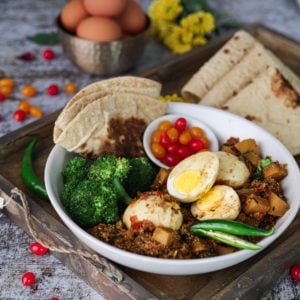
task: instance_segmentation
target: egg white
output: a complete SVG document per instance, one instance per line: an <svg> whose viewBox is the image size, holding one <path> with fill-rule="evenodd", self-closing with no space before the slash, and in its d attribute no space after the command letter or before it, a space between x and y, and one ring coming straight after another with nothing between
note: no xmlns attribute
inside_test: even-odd
<svg viewBox="0 0 300 300"><path fill-rule="evenodd" d="M235 190L231 187L224 185L215 185L201 198L195 202L191 206L191 212L194 217L199 220L218 219L223 219L232 220L236 219L240 212L241 208L241 203L238 195Z"/></svg>
<svg viewBox="0 0 300 300"><path fill-rule="evenodd" d="M193 202L201 197L210 190L214 183L217 177L219 169L219 160L217 155L213 152L206 151L204 152L200 152L188 157L175 166L171 171L168 177L167 184L167 189L169 194L176 198L181 202L189 203Z"/></svg>
<svg viewBox="0 0 300 300"><path fill-rule="evenodd" d="M216 183L232 186L230 187L238 187L244 184L248 179L250 175L250 172L246 165L243 161L239 160L239 158L232 154L227 152L221 151L216 152L219 159L219 170L218 175L216 179Z"/></svg>

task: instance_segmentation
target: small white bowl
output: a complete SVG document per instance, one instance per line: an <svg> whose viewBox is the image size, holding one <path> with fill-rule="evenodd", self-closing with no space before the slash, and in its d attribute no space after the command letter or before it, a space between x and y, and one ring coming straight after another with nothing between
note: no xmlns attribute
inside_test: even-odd
<svg viewBox="0 0 300 300"><path fill-rule="evenodd" d="M189 127L196 126L202 128L207 136L211 143L209 150L214 151L219 151L219 143L215 133L211 130L209 126L197 119L184 114L167 114L160 117L151 122L147 127L144 133L143 138L143 143L144 149L147 155L152 161L154 163L158 166L167 169L171 168L165 164L154 156L151 150L151 137L152 133L156 130L160 122L165 120L170 120L173 124L178 118L183 117L187 120L187 126Z"/></svg>

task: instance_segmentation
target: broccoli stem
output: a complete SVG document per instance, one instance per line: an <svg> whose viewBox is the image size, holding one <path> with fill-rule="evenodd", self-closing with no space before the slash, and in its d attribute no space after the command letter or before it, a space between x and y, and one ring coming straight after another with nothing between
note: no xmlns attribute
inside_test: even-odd
<svg viewBox="0 0 300 300"><path fill-rule="evenodd" d="M115 188L118 195L123 202L127 206L132 200L132 199L128 194L124 188L120 181L117 177L114 177L113 182Z"/></svg>

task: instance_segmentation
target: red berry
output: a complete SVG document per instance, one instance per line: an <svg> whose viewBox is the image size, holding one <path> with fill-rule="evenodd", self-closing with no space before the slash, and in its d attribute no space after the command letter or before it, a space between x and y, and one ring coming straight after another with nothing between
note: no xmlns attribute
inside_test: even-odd
<svg viewBox="0 0 300 300"><path fill-rule="evenodd" d="M35 242L31 244L29 248L32 253L36 255L43 255L47 253L48 249L48 248L45 247L39 243L37 242Z"/></svg>
<svg viewBox="0 0 300 300"><path fill-rule="evenodd" d="M51 297L50 300L61 300L57 297Z"/></svg>
<svg viewBox="0 0 300 300"><path fill-rule="evenodd" d="M0 102L3 102L6 98L6 96L2 93L0 93Z"/></svg>
<svg viewBox="0 0 300 300"><path fill-rule="evenodd" d="M293 266L292 266L290 270L290 274L293 279L294 280L298 282L300 282L300 265L295 265Z"/></svg>
<svg viewBox="0 0 300 300"><path fill-rule="evenodd" d="M54 85L50 85L47 90L48 94L52 96L57 95L59 92L59 87L57 85L53 84Z"/></svg>
<svg viewBox="0 0 300 300"><path fill-rule="evenodd" d="M35 274L31 272L26 272L22 277L22 282L24 286L30 286L34 284L35 282Z"/></svg>
<svg viewBox="0 0 300 300"><path fill-rule="evenodd" d="M26 112L22 110L19 109L15 111L13 116L15 120L19 122L25 120L26 116Z"/></svg>
<svg viewBox="0 0 300 300"><path fill-rule="evenodd" d="M54 54L53 50L49 49L47 49L43 51L43 55L44 59L48 60L52 60L55 56L55 52Z"/></svg>

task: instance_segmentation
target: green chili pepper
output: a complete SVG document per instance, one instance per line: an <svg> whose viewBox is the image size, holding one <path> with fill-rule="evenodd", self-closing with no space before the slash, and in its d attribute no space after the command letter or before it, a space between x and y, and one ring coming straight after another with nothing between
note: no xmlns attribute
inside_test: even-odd
<svg viewBox="0 0 300 300"><path fill-rule="evenodd" d="M253 236L268 236L273 234L275 230L274 226L270 230L265 230L248 225L239 221L226 220L218 219L212 219L210 220L200 221L193 224L191 227L192 232L197 230L200 229L217 231L236 235Z"/></svg>
<svg viewBox="0 0 300 300"><path fill-rule="evenodd" d="M258 250L262 248L262 246L255 244L240 238L234 235L222 232L215 231L209 230L203 230L205 229L198 228L197 230L192 229L192 232L195 234L214 239L228 245L235 247L235 248L253 250Z"/></svg>
<svg viewBox="0 0 300 300"><path fill-rule="evenodd" d="M28 189L38 196L44 199L48 199L47 191L46 190L44 181L39 178L35 173L33 169L32 162L32 153L35 146L37 142L37 138L34 138L31 142L27 147L23 158L22 163L21 175L23 182Z"/></svg>

